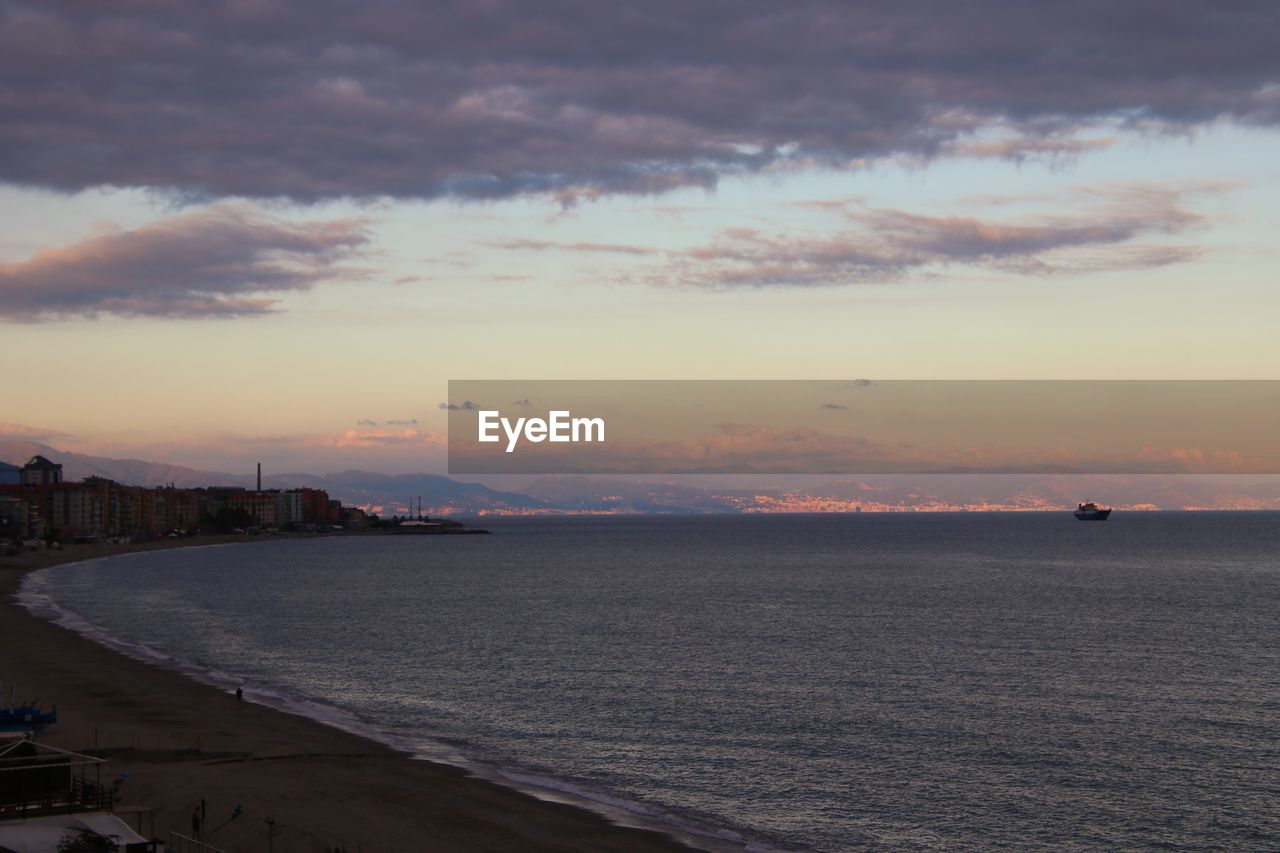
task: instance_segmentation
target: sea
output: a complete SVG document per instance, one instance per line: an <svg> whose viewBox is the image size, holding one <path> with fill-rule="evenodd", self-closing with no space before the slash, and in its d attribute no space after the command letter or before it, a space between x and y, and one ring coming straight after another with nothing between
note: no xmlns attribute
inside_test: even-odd
<svg viewBox="0 0 1280 853"><path fill-rule="evenodd" d="M112 645L263 702L307 714L552 799L584 803L626 824L662 826L709 849L820 850L1012 847L1280 849L1280 512L1116 512L1107 523L1079 523L1068 512L484 519L491 536L339 536L154 552L61 566L30 576L22 594L28 606Z"/></svg>

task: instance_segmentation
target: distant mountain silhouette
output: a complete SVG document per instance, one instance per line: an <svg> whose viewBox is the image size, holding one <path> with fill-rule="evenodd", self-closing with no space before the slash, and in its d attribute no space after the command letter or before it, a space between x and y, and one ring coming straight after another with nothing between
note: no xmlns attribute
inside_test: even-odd
<svg viewBox="0 0 1280 853"><path fill-rule="evenodd" d="M481 484L459 482L444 476L422 473L392 475L358 470L347 470L320 476L301 474L283 474L264 479L264 485L270 482L273 487L306 487L324 488L333 496L354 504L370 504L407 503L421 498L424 506L454 505L470 512L488 508L534 508L547 506L543 501L525 494L495 490Z"/></svg>
<svg viewBox="0 0 1280 853"><path fill-rule="evenodd" d="M264 476L267 488L314 487L347 504L379 508L385 516L401 511L421 498L424 507L447 507L460 516L489 509L635 513L702 513L737 512L752 506L760 496L814 496L884 508L977 504L989 507L1067 509L1086 498L1119 506L1156 506L1168 509L1195 507L1280 509L1280 477L1079 475L1061 473L1040 475L990 474L848 477L790 477L755 473L734 467L700 470L702 476L674 475L631 479L621 476L607 478L572 476L514 480L511 485L523 491L502 491L481 484L460 482L441 475L418 473L393 475L352 469L328 474L288 473ZM157 486L172 483L180 487L221 486L253 487L254 475L204 471L177 465L133 459L114 459L67 452L33 441L0 440L0 460L20 466L36 454L64 465L64 478L75 481L94 474L132 485Z"/></svg>
<svg viewBox="0 0 1280 853"><path fill-rule="evenodd" d="M153 487L172 483L179 487L189 488L201 486L252 486L252 477L218 472L202 471L182 466L134 459L118 459L99 457L60 450L38 442L19 440L0 440L0 459L19 466L24 465L33 455L42 455L64 466L63 475L65 480L80 480L90 476L100 476L126 484Z"/></svg>

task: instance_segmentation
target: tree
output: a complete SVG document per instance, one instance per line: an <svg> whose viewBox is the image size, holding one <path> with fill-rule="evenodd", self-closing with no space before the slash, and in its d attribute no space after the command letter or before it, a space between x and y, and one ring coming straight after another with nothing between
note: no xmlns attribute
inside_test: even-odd
<svg viewBox="0 0 1280 853"><path fill-rule="evenodd" d="M228 506L222 506L211 519L215 528L222 532L235 528L242 528L253 526L254 519L248 511L242 508L235 508Z"/></svg>

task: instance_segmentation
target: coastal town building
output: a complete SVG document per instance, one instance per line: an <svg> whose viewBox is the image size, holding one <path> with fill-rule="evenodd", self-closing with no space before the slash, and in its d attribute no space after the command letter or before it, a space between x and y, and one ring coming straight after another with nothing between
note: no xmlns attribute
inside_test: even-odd
<svg viewBox="0 0 1280 853"><path fill-rule="evenodd" d="M36 491L42 516L49 527L62 532L64 536L79 537L97 535L107 529L104 519L104 505L96 489L77 483L67 483L57 482Z"/></svg>
<svg viewBox="0 0 1280 853"><path fill-rule="evenodd" d="M368 526L370 522L370 517L362 509L355 507L343 507L341 510L341 522L344 527L353 528L363 528Z"/></svg>
<svg viewBox="0 0 1280 853"><path fill-rule="evenodd" d="M277 492L276 511L276 523L281 526L301 524L304 519L304 499L302 492L290 490Z"/></svg>
<svg viewBox="0 0 1280 853"><path fill-rule="evenodd" d="M190 531L213 525L297 529L363 522L363 513L349 514L323 490L315 488L252 490L237 487L179 488L172 484L159 487L132 486L94 475L76 483L62 480L62 466L38 455L19 470L18 482L0 483L0 541L27 540L51 537L59 539L88 539L107 537L159 536ZM240 521L214 521L228 510L239 515Z"/></svg>
<svg viewBox="0 0 1280 853"><path fill-rule="evenodd" d="M341 522L341 502L331 500L327 492L323 490L311 488L304 488L299 490L303 504L303 520L307 522L332 524Z"/></svg>
<svg viewBox="0 0 1280 853"><path fill-rule="evenodd" d="M19 538L25 539L30 536L31 505L27 502L18 497L10 495L0 495L0 540L9 540Z"/></svg>
<svg viewBox="0 0 1280 853"><path fill-rule="evenodd" d="M256 526L264 528L275 527L277 523L277 494L269 491L244 491L230 495L226 504L233 509L245 512L249 515Z"/></svg>
<svg viewBox="0 0 1280 853"><path fill-rule="evenodd" d="M24 485L49 485L62 483L62 465L53 462L41 455L35 455L22 467L20 483Z"/></svg>

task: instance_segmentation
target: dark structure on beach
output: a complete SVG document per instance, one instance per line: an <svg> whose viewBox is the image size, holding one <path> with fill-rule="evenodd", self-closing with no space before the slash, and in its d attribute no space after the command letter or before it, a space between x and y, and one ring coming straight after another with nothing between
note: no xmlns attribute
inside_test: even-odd
<svg viewBox="0 0 1280 853"><path fill-rule="evenodd" d="M113 804L111 788L103 785L102 770L106 760L44 745L25 739L17 739L0 746L0 820L30 817L45 814L63 814L85 811L108 811Z"/></svg>

